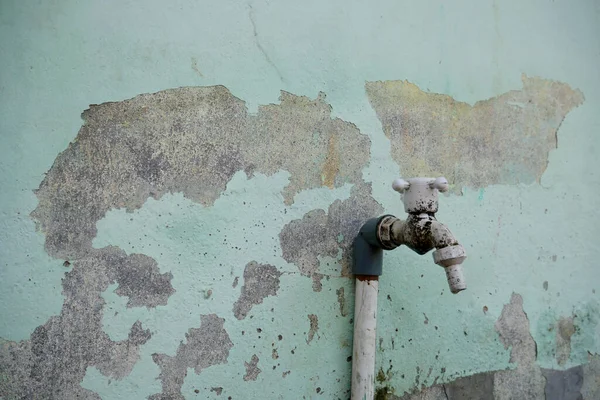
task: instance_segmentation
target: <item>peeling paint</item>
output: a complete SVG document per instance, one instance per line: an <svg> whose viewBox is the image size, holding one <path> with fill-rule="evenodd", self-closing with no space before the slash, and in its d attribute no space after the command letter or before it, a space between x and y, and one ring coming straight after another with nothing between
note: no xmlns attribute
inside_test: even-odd
<svg viewBox="0 0 600 400"><path fill-rule="evenodd" d="M128 306L140 306L153 307L164 303L173 290L170 284L170 274L159 274L154 261L149 257L137 254L127 256L124 252L114 247L91 251L87 257L72 263L73 268L65 274L62 285L65 301L60 315L53 317L34 331L29 340L20 342L4 342L0 349L0 369L4 380L0 388L0 396L27 398L99 398L79 385L89 367L95 366L104 376L119 379L129 374L139 357L139 346L147 342L151 336L150 330L144 330L139 320L131 327L127 340L115 342L103 331L102 322L104 300L102 294L110 284L118 282L123 295L130 296ZM130 281L139 282L140 288L131 289ZM146 293L143 289L146 285L150 288Z"/></svg>
<svg viewBox="0 0 600 400"><path fill-rule="evenodd" d="M258 365L259 359L258 357L255 353L252 357L250 362L244 362L245 368L246 368L246 372L243 378L245 382L246 381L250 381L250 380L254 381L256 380L258 376L262 371L257 365Z"/></svg>
<svg viewBox="0 0 600 400"><path fill-rule="evenodd" d="M262 303L264 298L270 296L275 296L279 287L281 274L275 266L259 264L253 261L246 265L243 276L244 280L244 284L241 289L241 293L239 298L235 303L233 307L233 313L238 320L244 319L253 306Z"/></svg>
<svg viewBox="0 0 600 400"><path fill-rule="evenodd" d="M516 364L516 369L507 371L498 371L494 377L494 398L501 399L522 398L543 400L545 396L545 380L539 368L535 364L537 353L536 343L531 335L529 321L523 309L523 300L521 295L513 293L509 303L505 305L499 318L495 325L501 340L507 350L510 346L510 362Z"/></svg>
<svg viewBox="0 0 600 400"><path fill-rule="evenodd" d="M285 169L291 173L290 184L282 191L286 204L291 204L295 195L301 191L322 186L322 169L327 170L327 185L334 187L362 181L362 169L369 160L369 139L352 124L331 116L331 109L322 92L315 100L285 92L281 93L281 104L261 106L256 116L249 115L244 102L233 96L224 86L179 88L141 95L129 100L92 106L83 113L84 124L74 141L57 158L36 193L40 203L31 215L46 235L46 249L51 256L64 259L74 259L85 255L91 247L91 241L96 235L95 223L111 208L137 209L150 197L158 199L165 193L182 192L187 197L204 205L211 205L221 194L236 171L244 170L250 177L255 171L269 175ZM318 140L314 141L313 132L319 132Z"/></svg>
<svg viewBox="0 0 600 400"><path fill-rule="evenodd" d="M370 102L382 124L384 132L391 142L391 157L400 165L403 176L445 176L459 191L462 186L480 188L495 184L509 184L538 182L547 166L549 151L557 147L557 132L565 116L574 108L583 103L585 96L578 90L574 90L564 83L522 75L523 88L505 93L499 96L470 105L456 100L446 95L425 92L409 81L382 81L366 83L366 91Z"/></svg>
<svg viewBox="0 0 600 400"><path fill-rule="evenodd" d="M323 185L328 187L333 188L335 184L335 178L339 172L340 164L340 156L338 148L338 137L334 134L329 137L327 156L323 168Z"/></svg>
<svg viewBox="0 0 600 400"><path fill-rule="evenodd" d="M348 276L351 270L352 256L351 251L352 241L365 221L370 218L382 213L383 209L379 203L371 197L371 184L362 184L354 186L351 192L351 197L344 201L336 200L329 208L327 212L323 210L313 210L304 215L302 219L292 221L283 228L279 236L284 260L295 264L303 275L312 277L314 281L319 282L323 275L319 273L320 263L318 258L323 256L336 257L341 250L341 275ZM320 286L313 286L314 291L320 291Z"/></svg>
<svg viewBox="0 0 600 400"><path fill-rule="evenodd" d="M200 374L202 370L214 365L226 363L233 344L223 326L225 320L214 314L200 315L200 328L190 328L186 336L186 343L181 342L174 357L156 353L152 355L154 362L161 368L160 378L162 386L162 393L150 396L150 400L184 399L181 389L189 368L193 368L196 374Z"/></svg>
<svg viewBox="0 0 600 400"><path fill-rule="evenodd" d="M340 315L345 318L348 314L345 297L345 291L344 287L340 287L340 288L336 290L337 298L339 305Z"/></svg>
<svg viewBox="0 0 600 400"><path fill-rule="evenodd" d="M315 335L318 331L319 327L318 319L317 315L313 314L309 314L308 317L310 324L310 329L308 334L307 343L308 345L312 341Z"/></svg>
<svg viewBox="0 0 600 400"><path fill-rule="evenodd" d="M26 393L33 388L50 397L58 390L75 397L88 392L79 386L87 366L96 366L106 376L122 377L130 371L137 356L137 346L150 337L135 324L127 344L110 341L101 329L103 300L99 294L111 283L118 283L116 294L129 297L127 307L153 307L166 304L173 292L170 273L161 274L154 259L140 254L126 255L117 248L93 249L92 240L96 235L96 223L112 208L124 208L130 211L140 208L149 197L157 199L166 193L181 192L187 197L204 205L211 205L221 195L232 176L239 170L250 176L257 172L270 175L284 169L291 173L290 182L282 193L287 204L291 204L295 195L300 191L325 185L332 188L362 181L362 169L369 160L370 140L352 124L331 117L331 109L322 93L314 100L282 91L280 104L261 106L257 115L249 115L244 102L234 96L223 86L174 89L138 96L130 100L91 106L82 116L85 122L74 141L56 159L36 193L39 203L31 215L38 227L46 236L45 247L48 254L76 265L62 284L68 299L61 314L37 329L30 341L4 345L5 354L20 353L22 358L12 356L3 393ZM280 273L273 266L258 266L259 270L247 269L241 295L233 310L237 318L242 319L253 305L277 291ZM158 353L154 359L162 368L163 394L153 396L179 396L180 380L185 374L181 367L191 363L179 352L174 358ZM42 333L59 349L36 356L31 349ZM202 344L192 336L209 329L203 325L199 330L190 330L187 352L203 352ZM39 384L32 384L26 371L43 366L49 370ZM227 333L219 331L215 340L222 340L224 350L231 346ZM84 348L85 357L73 361L75 348ZM225 361L227 352L223 350L213 361ZM198 372L207 364L192 364ZM74 333L68 337L62 336L62 330ZM205 291L205 299L213 295L210 289ZM124 345L128 355L118 353ZM259 278L254 272L268 274ZM43 358L32 364L34 357ZM81 313L83 301L87 305Z"/></svg>

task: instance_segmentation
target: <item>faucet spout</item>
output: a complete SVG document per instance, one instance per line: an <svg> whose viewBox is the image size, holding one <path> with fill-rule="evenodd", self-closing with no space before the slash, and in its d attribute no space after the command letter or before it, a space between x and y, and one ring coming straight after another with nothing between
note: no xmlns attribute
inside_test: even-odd
<svg viewBox="0 0 600 400"><path fill-rule="evenodd" d="M391 249L404 245L421 255L425 254L435 248L433 254L434 262L445 269L450 290L454 294L466 289L466 285L461 264L466 258L466 253L463 246L458 241L447 226L436 220L433 213L410 214L405 222L390 215L382 219L378 231L380 239L385 249Z"/></svg>
<svg viewBox="0 0 600 400"><path fill-rule="evenodd" d="M466 253L464 247L460 245L447 226L436 221L432 225L432 238L436 249L433 253L433 258L435 263L445 268L445 270L450 291L454 294L466 289L466 282L461 265L466 258Z"/></svg>

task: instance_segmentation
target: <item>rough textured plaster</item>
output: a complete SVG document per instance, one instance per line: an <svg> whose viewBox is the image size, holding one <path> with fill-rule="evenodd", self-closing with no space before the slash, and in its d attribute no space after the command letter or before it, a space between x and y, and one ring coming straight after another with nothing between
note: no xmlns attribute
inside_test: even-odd
<svg viewBox="0 0 600 400"><path fill-rule="evenodd" d="M253 261L247 264L244 270L244 284L241 289L241 293L239 298L235 303L233 307L233 312L236 318L240 320L245 318L253 306L262 303L264 298L268 296L275 296L279 288L281 272L279 272L275 266L259 264Z"/></svg>
<svg viewBox="0 0 600 400"><path fill-rule="evenodd" d="M371 196L371 187L357 179L350 198L344 201L337 201L331 205L327 213L321 210L314 210L306 214L302 220L293 221L284 228L280 235L280 239L285 259L296 264L302 273L312 277L315 283L312 288L317 291L321 289L320 280L325 276L319 271L319 257L327 256L334 257L341 253L342 263L341 275L347 275L349 268L351 239L355 236L358 229L366 219L383 212L382 208ZM161 304L165 304L168 298L173 292L172 288L165 290L161 289L170 279L170 274L160 275L157 270L149 275L155 276L147 281L143 287L137 287L135 283L137 279L142 279L145 259L141 256L133 259L131 264L125 269L118 270L116 281L120 284L116 294L130 296L128 306L144 306L151 307ZM66 225L62 225L63 231L67 236L53 242L47 241L47 250L55 256L61 255L72 260L88 256L91 251L87 246L95 234L95 226L90 231L82 233L83 240L77 239L71 240L72 232L66 230ZM137 171L137 177L153 186L165 171L169 171L171 165L161 160L155 160L155 151L152 156L136 148L129 156L136 155L141 159L133 162L133 170ZM163 385L163 394L153 396L159 398L167 396L180 396L179 390L186 375L186 370L174 366L173 362L165 355L157 355L154 360L162 367L161 378ZM338 139L334 134L327 139L326 150L323 159L320 185L336 187L336 178L340 172L340 158L337 150L339 146ZM56 221L49 216L55 214L61 217L55 220L63 221L68 219L69 209L54 209L43 205L56 201L52 197L56 189L60 194L64 188L49 189L47 177L37 193L41 204L32 215L36 218L43 214L47 220ZM192 200L207 204L216 199L220 193L215 194L215 198L207 201L193 195L182 189L185 185L178 186L174 184L168 190L164 188L168 183L161 182L163 189L157 190L152 189L146 193L142 190L137 193L143 197L132 200L127 198L119 203L104 202L111 207L124 207L130 210L142 206L144 194L157 198L168 191L181 191ZM239 302L234 307L234 313L238 319L246 313L245 308L261 296L253 297L243 287ZM237 170L244 170L249 176L255 171L270 173L267 168L256 168L254 164L247 168L229 160L227 165L236 167L228 173L224 173L223 187ZM307 343L312 341L318 329L318 322L316 314L309 314L310 327ZM503 391L503 386L508 386L500 372L493 376L497 383L494 388L500 397L507 396ZM256 117L249 116L252 132L259 131L261 124L257 122L261 114ZM306 239L304 250L299 246L293 247L293 239ZM110 192L106 189L114 190L114 183L109 180L106 186L97 190L105 191L105 195ZM90 222L95 217L103 216L105 211L98 214L93 211L86 214ZM286 194L292 186L294 174L290 184L283 192L288 205L292 199ZM64 170L58 167L50 171L59 177ZM280 110L276 108L284 105L284 92L281 106L264 106L267 108L274 107L276 115ZM72 178L70 182L81 183L73 178L81 172L75 172L70 175ZM111 371L99 366L100 371L107 376ZM108 171L113 174L118 182L122 179L122 175ZM181 154L177 154L167 159L179 159ZM80 133L81 137L77 143L84 142L85 136ZM311 140L316 140L320 134L312 134ZM539 371L533 369L529 372L539 375ZM289 95L292 100L298 99L295 95ZM340 313L343 313L342 301L340 303ZM514 371L523 373L523 367ZM90 117L82 131L89 125ZM315 102L323 101L320 96ZM109 117L102 122L112 121ZM300 108L306 105L300 101ZM98 181L97 175L91 181ZM300 100L310 102L305 97ZM215 150L211 148L209 152L213 154ZM75 218L82 218L82 215L76 215ZM214 169L214 165L210 164L209 168ZM124 124L125 128L129 128L128 124ZM55 165L60 164L58 159ZM326 240L313 240L317 238ZM277 115L272 118L277 120ZM122 146L118 142L117 147ZM197 183L191 183L191 187ZM272 156L268 154L263 157ZM312 242L310 246L305 245ZM340 297L338 292L338 302Z"/></svg>
<svg viewBox="0 0 600 400"><path fill-rule="evenodd" d="M153 354L153 359L161 369L160 379L162 384L163 393L150 396L152 400L160 400L182 399L186 398L181 394L181 389L184 379L187 375L188 368L194 368L195 374L200 374L204 369L217 364L227 363L229 352L233 345L228 334L223 327L225 320L214 314L200 316L201 323L199 328L191 328L186 335L186 343L181 343L174 357L163 354Z"/></svg>
<svg viewBox="0 0 600 400"><path fill-rule="evenodd" d="M599 26L596 2L580 2L576 8L569 2L459 2L449 7L443 2L380 2L377 8L366 2L350 8L338 0L323 10L321 2L296 7L294 2L253 3L259 40L294 90L311 93L326 87L337 114L357 123L362 131L374 133L377 155L388 154L387 142L378 137L378 122L363 97L364 79L409 79L423 88L471 101L495 95L518 84L513 78L524 68L563 80L586 91L586 104L568 117L559 133L560 149L551 152L551 162L543 178L555 188L529 188L518 193L513 186L487 191L481 204L451 212L473 211L479 216L503 212L503 234L514 237L513 232L531 233L532 238L522 237L521 244L504 253L501 239L494 260L509 274L497 276L485 268L485 226L480 225L462 239L473 246L471 261L482 251L481 278L469 273L470 293L492 281L500 291L511 278L517 284L541 286L541 282L529 282L528 267L534 265L521 258L537 244L555 243L568 257L564 263L534 274L551 282L548 298L533 290L524 294L530 318L544 307L563 308L557 315L567 315L576 298L593 287L594 264L594 229L589 222L599 175L590 170L597 158L597 137L600 52L595 52ZM0 112L2 188L2 231L0 257L3 261L2 294L11 311L5 308L4 321L19 329L2 329L5 336L24 338L51 316L59 314L63 302L59 283L65 270L43 256L43 244L25 217L37 205L30 189L38 186L42 175L80 126L76 116L88 99L119 99L161 88L222 82L254 104L273 101L281 83L254 44L246 3L219 2L208 8L188 0L177 2L181 7L162 7L162 2L151 0L145 8L131 2L108 1L105 7L68 7L64 1L42 2L34 7L28 2L7 0L0 15L3 78ZM505 215L520 202L548 206L549 216L525 213L511 229ZM371 176L387 182L378 195L388 192L389 170L397 170L384 156L372 160ZM284 382L295 395L308 382L297 366ZM238 385L241 393L263 392L264 386ZM199 78L188 62L194 55L205 78ZM236 290L221 312L227 316L237 295ZM306 311L292 325L305 330ZM430 344L444 346L450 341L446 334ZM333 346L321 352L333 358L340 352ZM408 290L406 297L423 298L422 292ZM26 281L30 273L37 275L37 287ZM573 335L572 352L585 351L576 341ZM488 202L491 197L508 199L504 204ZM314 301L321 309L331 305L323 301ZM123 394L136 399L135 388ZM25 278L13 287L13 277ZM457 359L451 365L469 367ZM454 306L449 303L439 307L446 311ZM516 254L521 259L508 269ZM486 303L495 316L495 304ZM136 376L132 388L143 380ZM583 193L577 200L570 193ZM561 298L554 296L560 285Z"/></svg>
<svg viewBox="0 0 600 400"><path fill-rule="evenodd" d="M3 378L0 382L0 396L23 398L99 398L79 385L85 374L87 367L94 366L105 375L117 379L127 376L139 358L139 346L147 342L151 336L150 330L144 330L139 320L131 327L127 340L114 342L102 329L102 320L104 300L100 294L111 284L117 282L124 295L130 296L129 304L143 304L150 308L163 303L173 290L170 284L171 274L159 274L155 261L141 254L126 255L120 248L107 247L100 250L93 250L85 257L71 264L73 269L66 274L62 284L65 300L61 313L36 329L29 340L20 342L4 342L0 350L0 373ZM146 285L152 290L143 294L130 286L132 281L138 281L141 289Z"/></svg>
<svg viewBox="0 0 600 400"><path fill-rule="evenodd" d="M327 212L323 210L313 210L304 215L302 219L292 221L283 228L279 236L284 260L295 264L303 275L311 276L316 284L312 287L316 291L320 290L318 283L323 276L319 272L320 264L319 257L336 257L341 250L340 274L346 276L350 274L351 264L351 250L352 242L362 225L366 220L382 213L383 209L379 203L371 197L371 186L367 184L359 184L352 188L351 197L344 201L336 200L329 208Z"/></svg>
<svg viewBox="0 0 600 400"><path fill-rule="evenodd" d="M118 282L117 294L129 297L127 307L164 305L174 290L170 285L171 273L160 274L155 261L147 256L136 254L127 257L117 248L93 249L92 240L96 234L96 224L111 208L125 208L130 211L140 208L148 197L159 198L165 193L178 192L201 204L210 205L218 198L235 172L242 170L249 176L256 172L271 174L283 169L291 173L290 183L282 192L287 204L291 204L295 195L302 190L324 186L331 188L362 181L361 171L369 159L369 140L353 125L331 116L331 109L322 93L314 100L282 92L281 104L262 106L256 116L248 114L244 103L222 86L173 89L124 101L92 106L83 113L84 124L76 138L57 158L36 193L40 204L30 215L46 235L45 249L52 256L74 262L80 297L93 297L84 314L75 311L79 305L69 308L46 324L52 329L40 327L35 332L48 335L63 351L43 353L44 361L54 373L44 390L53 392L56 382L69 381L59 389L72 396L84 390L77 385L83 378L87 366L97 366L104 375L122 378L131 370L139 342L134 334L127 365L123 366L96 359L109 356L114 345L101 330L102 304L100 293L112 282ZM280 274L274 267L264 266L255 272L251 266L240 298L234 307L235 316L240 319L266 295L275 295ZM154 360L162 367L163 396L177 393L186 372L180 365L187 365L183 354L177 356L155 355ZM33 356L24 353L20 363L16 358L7 368L13 370L3 384L2 393L23 393L32 387L20 369L40 368L30 360ZM77 362L70 360L71 348L92 347L93 354ZM32 343L7 343L4 350L11 353L20 347L29 349ZM60 336L63 322L75 333L73 337ZM229 342L224 340L220 352L227 358ZM254 273L268 272L273 279L265 281ZM199 345L192 341L182 351L191 351ZM61 367L65 362L73 365L67 369ZM205 297L209 298L213 291L207 290ZM352 156L340 158L339 153ZM68 278L63 286L71 284Z"/></svg>
<svg viewBox="0 0 600 400"><path fill-rule="evenodd" d="M389 81L367 82L366 89L370 102L382 124L383 130L391 142L391 156L400 165L403 176L444 176L459 189L464 186L479 188L495 184L529 183L539 181L548 164L548 152L557 147L557 131L568 112L585 100L581 91L571 89L568 84L522 75L523 89L511 91L490 99L476 102L473 106L456 100L447 95L426 92L408 81Z"/></svg>

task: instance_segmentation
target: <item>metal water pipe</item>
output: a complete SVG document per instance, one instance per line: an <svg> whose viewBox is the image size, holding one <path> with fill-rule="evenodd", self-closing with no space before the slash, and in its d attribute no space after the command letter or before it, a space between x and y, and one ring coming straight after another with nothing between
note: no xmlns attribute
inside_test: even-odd
<svg viewBox="0 0 600 400"><path fill-rule="evenodd" d="M354 260L353 269L356 285L352 366L352 400L372 400L374 396L377 307L377 301L379 277L382 273L383 250L391 250L404 245L422 256L434 248L433 257L434 263L444 268L451 293L455 294L467 288L461 265L466 258L466 252L449 229L435 218L435 214L438 210L438 192L446 192L449 187L447 180L441 177L436 179L432 178L424 178L398 179L393 182L392 188L402 194L405 212L409 214L404 221L390 215L386 215L368 220L362 227L354 242L353 256Z"/></svg>

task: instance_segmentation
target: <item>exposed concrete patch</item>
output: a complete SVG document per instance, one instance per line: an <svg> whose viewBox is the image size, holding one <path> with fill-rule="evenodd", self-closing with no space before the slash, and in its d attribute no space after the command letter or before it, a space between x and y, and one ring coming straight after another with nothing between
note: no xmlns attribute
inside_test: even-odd
<svg viewBox="0 0 600 400"><path fill-rule="evenodd" d="M222 394L223 388L221 387L213 387L210 390L211 392L215 392L218 396Z"/></svg>
<svg viewBox="0 0 600 400"><path fill-rule="evenodd" d="M504 345L506 349L511 348L510 359L510 363L525 364L533 364L536 359L536 344L531 335L529 328L529 321L523 309L523 300L521 294L513 293L509 303L504 306L500 316L495 325L501 341Z"/></svg>
<svg viewBox="0 0 600 400"><path fill-rule="evenodd" d="M308 344L312 341L319 328L318 319L317 315L313 314L309 314L308 317L310 324L310 329L308 334L307 343Z"/></svg>
<svg viewBox="0 0 600 400"><path fill-rule="evenodd" d="M325 102L325 94L321 92L315 100L281 91L281 105L260 106L256 117L250 119L254 133L245 137L243 142L249 144L245 152L245 159L249 160L247 170L253 166L255 171L271 174L283 169L291 172L290 184L284 189L283 194L286 204L292 204L294 195L303 190L322 186L339 187L346 183L362 183L362 169L368 164L370 153L370 139L359 131L356 126L337 118L331 120L331 106Z"/></svg>
<svg viewBox="0 0 600 400"><path fill-rule="evenodd" d="M557 131L567 113L585 101L581 91L571 89L568 84L522 75L523 88L490 99L477 102L474 106L454 100L451 96L425 92L408 81L383 81L365 83L367 95L381 122L384 132L391 142L391 153L405 176L446 176L458 191L464 186L480 188L493 184L531 183L540 179L547 166L549 151L557 147Z"/></svg>
<svg viewBox="0 0 600 400"><path fill-rule="evenodd" d="M291 173L290 182L283 192L286 203L291 204L295 195L302 190L324 186L339 187L347 183L356 183L362 180L362 169L369 160L370 140L352 124L331 116L331 108L322 93L314 100L282 91L280 104L261 106L256 116L249 115L244 102L234 96L223 86L181 88L141 95L129 100L92 106L82 114L85 122L74 141L59 156L36 192L40 204L31 214L46 235L46 249L51 256L64 259L75 259L87 253L96 234L95 224L112 208L138 209L149 197L160 198L164 193L181 192L187 197L204 205L211 205L225 189L227 183L237 171L244 170L250 176L254 171L270 175L284 169Z"/></svg>
<svg viewBox="0 0 600 400"><path fill-rule="evenodd" d="M252 357L250 362L244 362L245 368L246 368L246 372L243 378L245 382L250 380L254 381L256 380L258 376L262 371L257 365L259 361L258 357L255 353Z"/></svg>
<svg viewBox="0 0 600 400"><path fill-rule="evenodd" d="M268 296L275 296L279 287L281 274L275 266L262 264L252 261L246 265L243 275L244 279L244 284L241 289L241 293L239 298L233 306L233 310L235 317L239 320L244 319L253 306L262 303L264 298Z"/></svg>
<svg viewBox="0 0 600 400"><path fill-rule="evenodd" d="M545 379L540 370L535 364L537 353L536 343L531 335L529 321L523 309L523 300L520 294L513 293L509 304L505 305L499 318L495 325L501 341L507 349L511 347L510 362L517 364L516 369L496 372L494 379L494 399L500 399L538 399L543 400L545 396Z"/></svg>
<svg viewBox="0 0 600 400"><path fill-rule="evenodd" d="M582 366L577 366L566 370L556 370L542 369L542 373L546 379L545 394L545 400L582 400L583 397L581 391L584 379L584 372Z"/></svg>
<svg viewBox="0 0 600 400"><path fill-rule="evenodd" d="M117 266L115 278L119 285L115 292L117 295L130 297L126 307L139 307L144 306L149 308L167 304L168 297L176 291L171 287L172 273L161 274L155 260L143 254L132 254Z"/></svg>
<svg viewBox="0 0 600 400"><path fill-rule="evenodd" d="M571 338L575 332L574 320L573 317L561 317L558 322L558 328L556 332L556 359L559 365L565 365L569 359L571 352Z"/></svg>
<svg viewBox="0 0 600 400"><path fill-rule="evenodd" d="M344 287L340 287L340 288L336 290L337 298L339 304L340 314L340 315L344 317L348 315L348 314L345 297L345 291Z"/></svg>
<svg viewBox="0 0 600 400"><path fill-rule="evenodd" d="M194 368L195 374L200 374L202 370L213 365L226 363L233 344L223 326L225 320L214 314L200 315L201 323L199 328L191 328L186 335L186 343L181 342L174 357L163 354L152 354L153 360L161 369L160 377L163 393L150 396L151 400L184 399L181 390L184 380L187 375L188 368Z"/></svg>
<svg viewBox="0 0 600 400"><path fill-rule="evenodd" d="M97 395L79 386L88 367L95 366L104 375L118 380L128 375L139 358L139 346L147 342L151 336L150 331L144 329L139 321L131 327L127 340L113 342L103 330L102 321L104 301L102 294L110 284L117 282L130 297L130 304L152 307L163 303L172 291L169 274L158 274L154 260L148 257L139 255L127 255L118 248L109 247L90 252L87 257L72 263L73 269L66 273L62 283L65 300L61 313L34 330L29 341L3 343L0 349L0 373L3 379L0 385L0 395L9 398L83 398L100 399ZM140 290L129 289L129 279L140 282ZM147 295L139 296L145 285L153 288Z"/></svg>
<svg viewBox="0 0 600 400"><path fill-rule="evenodd" d="M302 219L292 221L285 226L280 233L280 240L283 258L287 261L295 264L303 275L319 280L322 276L319 272L319 256L336 257L341 249L342 253L341 269L341 275L349 275L351 268L352 257L351 253L352 243L361 226L366 220L382 213L383 209L379 203L371 197L371 184L356 184L352 189L350 198L343 201L337 200L331 204L327 213L323 210L313 210L304 215ZM312 286L317 292L319 287Z"/></svg>

